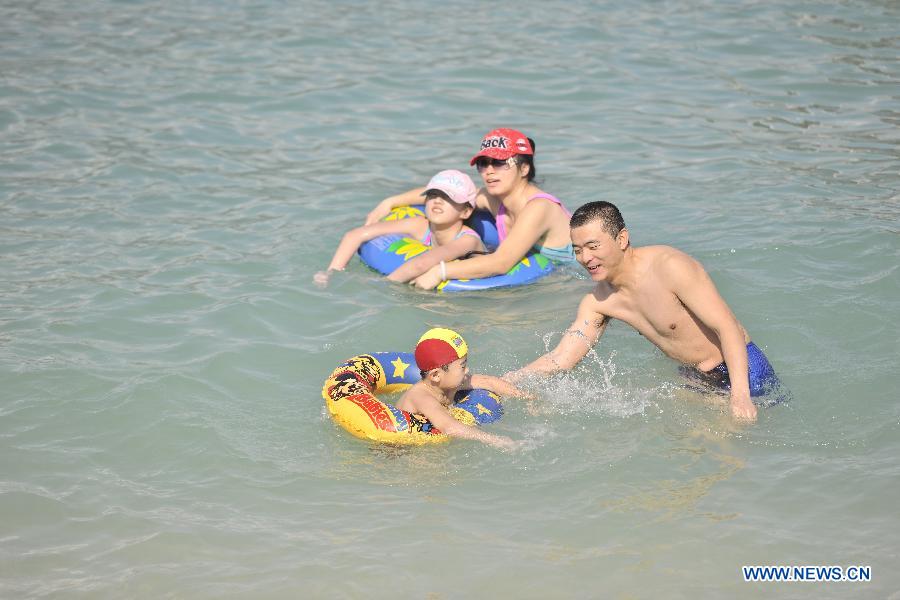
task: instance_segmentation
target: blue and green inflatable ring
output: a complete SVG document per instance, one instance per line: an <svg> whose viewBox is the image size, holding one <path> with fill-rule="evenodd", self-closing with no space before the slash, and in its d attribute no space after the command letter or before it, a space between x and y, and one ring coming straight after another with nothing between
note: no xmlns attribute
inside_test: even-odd
<svg viewBox="0 0 900 600"><path fill-rule="evenodd" d="M553 262L538 252L531 251L505 274L469 280L459 280L453 279L441 282L436 289L440 291L469 291L527 284L547 275L553 270ZM429 249L420 241L397 234L390 234L372 239L362 244L357 252L364 264L385 275L389 274L405 262ZM489 212L478 210L466 221L481 237L487 247L492 250L499 244L497 230L492 216ZM413 205L394 208L384 220L394 220L424 215L424 205Z"/></svg>

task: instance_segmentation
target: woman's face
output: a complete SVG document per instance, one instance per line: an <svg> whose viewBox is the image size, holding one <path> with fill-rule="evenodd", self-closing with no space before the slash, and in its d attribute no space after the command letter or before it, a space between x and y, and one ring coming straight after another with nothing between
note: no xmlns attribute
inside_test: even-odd
<svg viewBox="0 0 900 600"><path fill-rule="evenodd" d="M486 191L490 194L503 196L511 191L517 183L526 178L528 166L518 164L514 156L504 160L481 156L476 161L476 167L483 180Z"/></svg>

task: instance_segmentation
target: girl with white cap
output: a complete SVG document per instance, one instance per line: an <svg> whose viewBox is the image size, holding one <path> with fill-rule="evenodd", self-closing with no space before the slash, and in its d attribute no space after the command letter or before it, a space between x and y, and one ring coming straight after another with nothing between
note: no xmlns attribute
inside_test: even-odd
<svg viewBox="0 0 900 600"><path fill-rule="evenodd" d="M327 285L331 273L336 270L343 270L362 243L376 237L388 234L404 234L419 240L432 249L409 260L388 275L388 279L399 282L407 282L423 274L433 267L475 252L484 252L485 248L481 239L474 230L464 225L463 221L471 215L475 207L476 187L469 176L456 170L444 170L435 175L420 194L425 196L425 217L414 217L390 221L380 221L350 230L343 237L326 271L315 273L314 282L321 286Z"/></svg>

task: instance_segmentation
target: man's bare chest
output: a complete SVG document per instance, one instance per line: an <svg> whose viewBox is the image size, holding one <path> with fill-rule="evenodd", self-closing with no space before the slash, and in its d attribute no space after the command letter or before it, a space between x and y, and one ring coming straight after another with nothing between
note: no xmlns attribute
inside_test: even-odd
<svg viewBox="0 0 900 600"><path fill-rule="evenodd" d="M675 340L683 336L696 333L697 325L694 318L674 293L668 290L648 286L628 295L609 300L616 300L610 303L609 316L626 322L646 337L653 339L667 338Z"/></svg>

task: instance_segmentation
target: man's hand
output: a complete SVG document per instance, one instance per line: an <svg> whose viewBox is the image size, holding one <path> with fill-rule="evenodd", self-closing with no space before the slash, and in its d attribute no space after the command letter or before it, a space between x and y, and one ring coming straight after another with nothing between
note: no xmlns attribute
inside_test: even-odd
<svg viewBox="0 0 900 600"><path fill-rule="evenodd" d="M327 286L330 278L331 270L327 271L320 271L315 274L313 278L314 283L319 287L323 288Z"/></svg>
<svg viewBox="0 0 900 600"><path fill-rule="evenodd" d="M738 397L732 396L730 404L732 417L736 420L752 422L756 421L757 415L757 409L749 397Z"/></svg>

